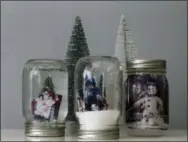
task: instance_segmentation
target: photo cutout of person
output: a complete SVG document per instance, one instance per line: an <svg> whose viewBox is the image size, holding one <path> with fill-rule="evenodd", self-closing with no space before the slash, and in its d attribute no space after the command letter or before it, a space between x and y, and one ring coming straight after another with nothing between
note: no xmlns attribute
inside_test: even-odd
<svg viewBox="0 0 188 142"><path fill-rule="evenodd" d="M136 80L136 81L132 86L132 95L133 99L132 97L133 104L131 108L131 111L133 111L139 114L140 113L142 113L143 109L141 106L143 104L141 103L140 102L145 95L146 95L146 91L145 88L146 88L144 84L144 82L143 84L140 80Z"/></svg>
<svg viewBox="0 0 188 142"><path fill-rule="evenodd" d="M85 97L85 107L87 111L93 111L100 110L99 105L99 101L101 101L97 99L100 99L101 92L99 88L96 86L96 82L94 78L90 78L92 79L88 79L86 82L86 91L87 89L86 93L87 93Z"/></svg>
<svg viewBox="0 0 188 142"><path fill-rule="evenodd" d="M133 84L132 87L132 91L134 98L140 98L142 95L142 85L138 82L137 82Z"/></svg>
<svg viewBox="0 0 188 142"><path fill-rule="evenodd" d="M56 120L58 117L59 108L62 101L62 97L64 97L60 94L56 94L55 90L55 86L53 82L53 77L52 79L51 75L50 75L45 78L43 87L41 88L41 92L37 97L32 100L31 104L34 121L47 121Z"/></svg>
<svg viewBox="0 0 188 142"><path fill-rule="evenodd" d="M79 90L79 94L77 98L77 111L93 111L106 110L108 108L107 101L102 93L101 89L96 85L96 78L93 76L89 76L86 75L85 79L84 77L84 86L82 92L83 92L83 96L82 98L81 94Z"/></svg>
<svg viewBox="0 0 188 142"><path fill-rule="evenodd" d="M59 102L61 97L60 95L56 95L51 93L48 93L48 91L45 91L36 98L32 101L32 109L34 117L35 120L42 121L50 121L56 119L57 111L59 111L59 106L61 102Z"/></svg>
<svg viewBox="0 0 188 142"><path fill-rule="evenodd" d="M42 117L43 107L43 102L44 98L43 94L40 94L39 97L38 96L35 100L34 98L35 107L33 111L34 111L34 115L40 117Z"/></svg>

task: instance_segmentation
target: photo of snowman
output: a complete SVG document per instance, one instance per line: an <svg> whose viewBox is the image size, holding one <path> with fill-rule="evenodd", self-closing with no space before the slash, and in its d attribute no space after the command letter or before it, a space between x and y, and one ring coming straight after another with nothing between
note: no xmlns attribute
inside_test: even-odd
<svg viewBox="0 0 188 142"><path fill-rule="evenodd" d="M140 108L142 115L141 120L137 122L142 126L150 125L155 126L159 126L163 125L164 121L161 115L163 112L163 104L161 99L157 96L157 92L158 92L156 84L153 82L147 82L145 89L142 93L140 91L139 94L139 99L133 104L133 108ZM139 90L141 89L136 89Z"/></svg>
<svg viewBox="0 0 188 142"><path fill-rule="evenodd" d="M62 99L62 95L58 94L55 93L54 88L54 86L51 77L47 77L45 81L44 88L42 89L42 93L37 96L37 97L33 99L31 104L33 115L35 121L52 121L57 119L59 110L59 107L61 103Z"/></svg>

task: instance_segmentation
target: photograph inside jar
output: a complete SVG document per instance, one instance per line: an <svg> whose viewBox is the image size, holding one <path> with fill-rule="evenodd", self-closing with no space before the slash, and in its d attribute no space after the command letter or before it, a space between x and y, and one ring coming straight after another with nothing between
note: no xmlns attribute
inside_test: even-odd
<svg viewBox="0 0 188 142"><path fill-rule="evenodd" d="M54 89L54 85L50 76L48 76L45 80L44 84L44 88L43 88L41 93L35 98L32 101L32 112L34 117L34 121L52 121L57 119L60 105L62 100L62 95L58 94L55 93Z"/></svg>
<svg viewBox="0 0 188 142"><path fill-rule="evenodd" d="M166 71L166 61L164 60L135 60L128 63L127 72L128 77L127 77L125 85L126 94L126 123L128 128L136 130L137 129L144 130L148 129L161 131L166 129L168 128L169 120L169 101L168 82L165 75ZM147 135L154 135L156 134L151 132ZM132 132L131 134L132 136L136 133Z"/></svg>
<svg viewBox="0 0 188 142"><path fill-rule="evenodd" d="M63 122L67 114L68 97L67 86L67 75L65 72L57 71L50 71L50 74L48 71L40 70L39 72L40 76L33 76L33 91L33 97L31 101L31 119L33 123L38 123L57 122Z"/></svg>
<svg viewBox="0 0 188 142"><path fill-rule="evenodd" d="M103 74L100 75L100 79L98 83L97 84L96 78L91 71L87 70L84 70L83 76L84 80L83 87L83 91L81 90L79 91L79 95L77 97L77 111L90 111L103 110L107 110L108 108L108 103L106 97L106 88L104 87Z"/></svg>

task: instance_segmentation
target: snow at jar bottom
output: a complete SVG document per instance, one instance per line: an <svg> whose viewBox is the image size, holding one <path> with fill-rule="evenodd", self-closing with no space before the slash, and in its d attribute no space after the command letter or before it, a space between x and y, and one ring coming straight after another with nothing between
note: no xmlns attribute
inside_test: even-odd
<svg viewBox="0 0 188 142"><path fill-rule="evenodd" d="M76 112L76 114L79 120L81 130L97 130L101 129L99 130L107 129L114 126L115 124L116 126L120 113L120 111L116 110L106 110L104 111L94 111L80 112Z"/></svg>

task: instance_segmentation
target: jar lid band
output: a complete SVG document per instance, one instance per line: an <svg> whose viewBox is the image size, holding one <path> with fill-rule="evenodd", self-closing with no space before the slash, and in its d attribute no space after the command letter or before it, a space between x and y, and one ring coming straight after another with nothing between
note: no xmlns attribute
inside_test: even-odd
<svg viewBox="0 0 188 142"><path fill-rule="evenodd" d="M166 61L164 60L149 60L139 59L135 59L137 60L128 61L127 63L127 67L128 71L130 69L136 69L140 68L145 69L166 69Z"/></svg>

